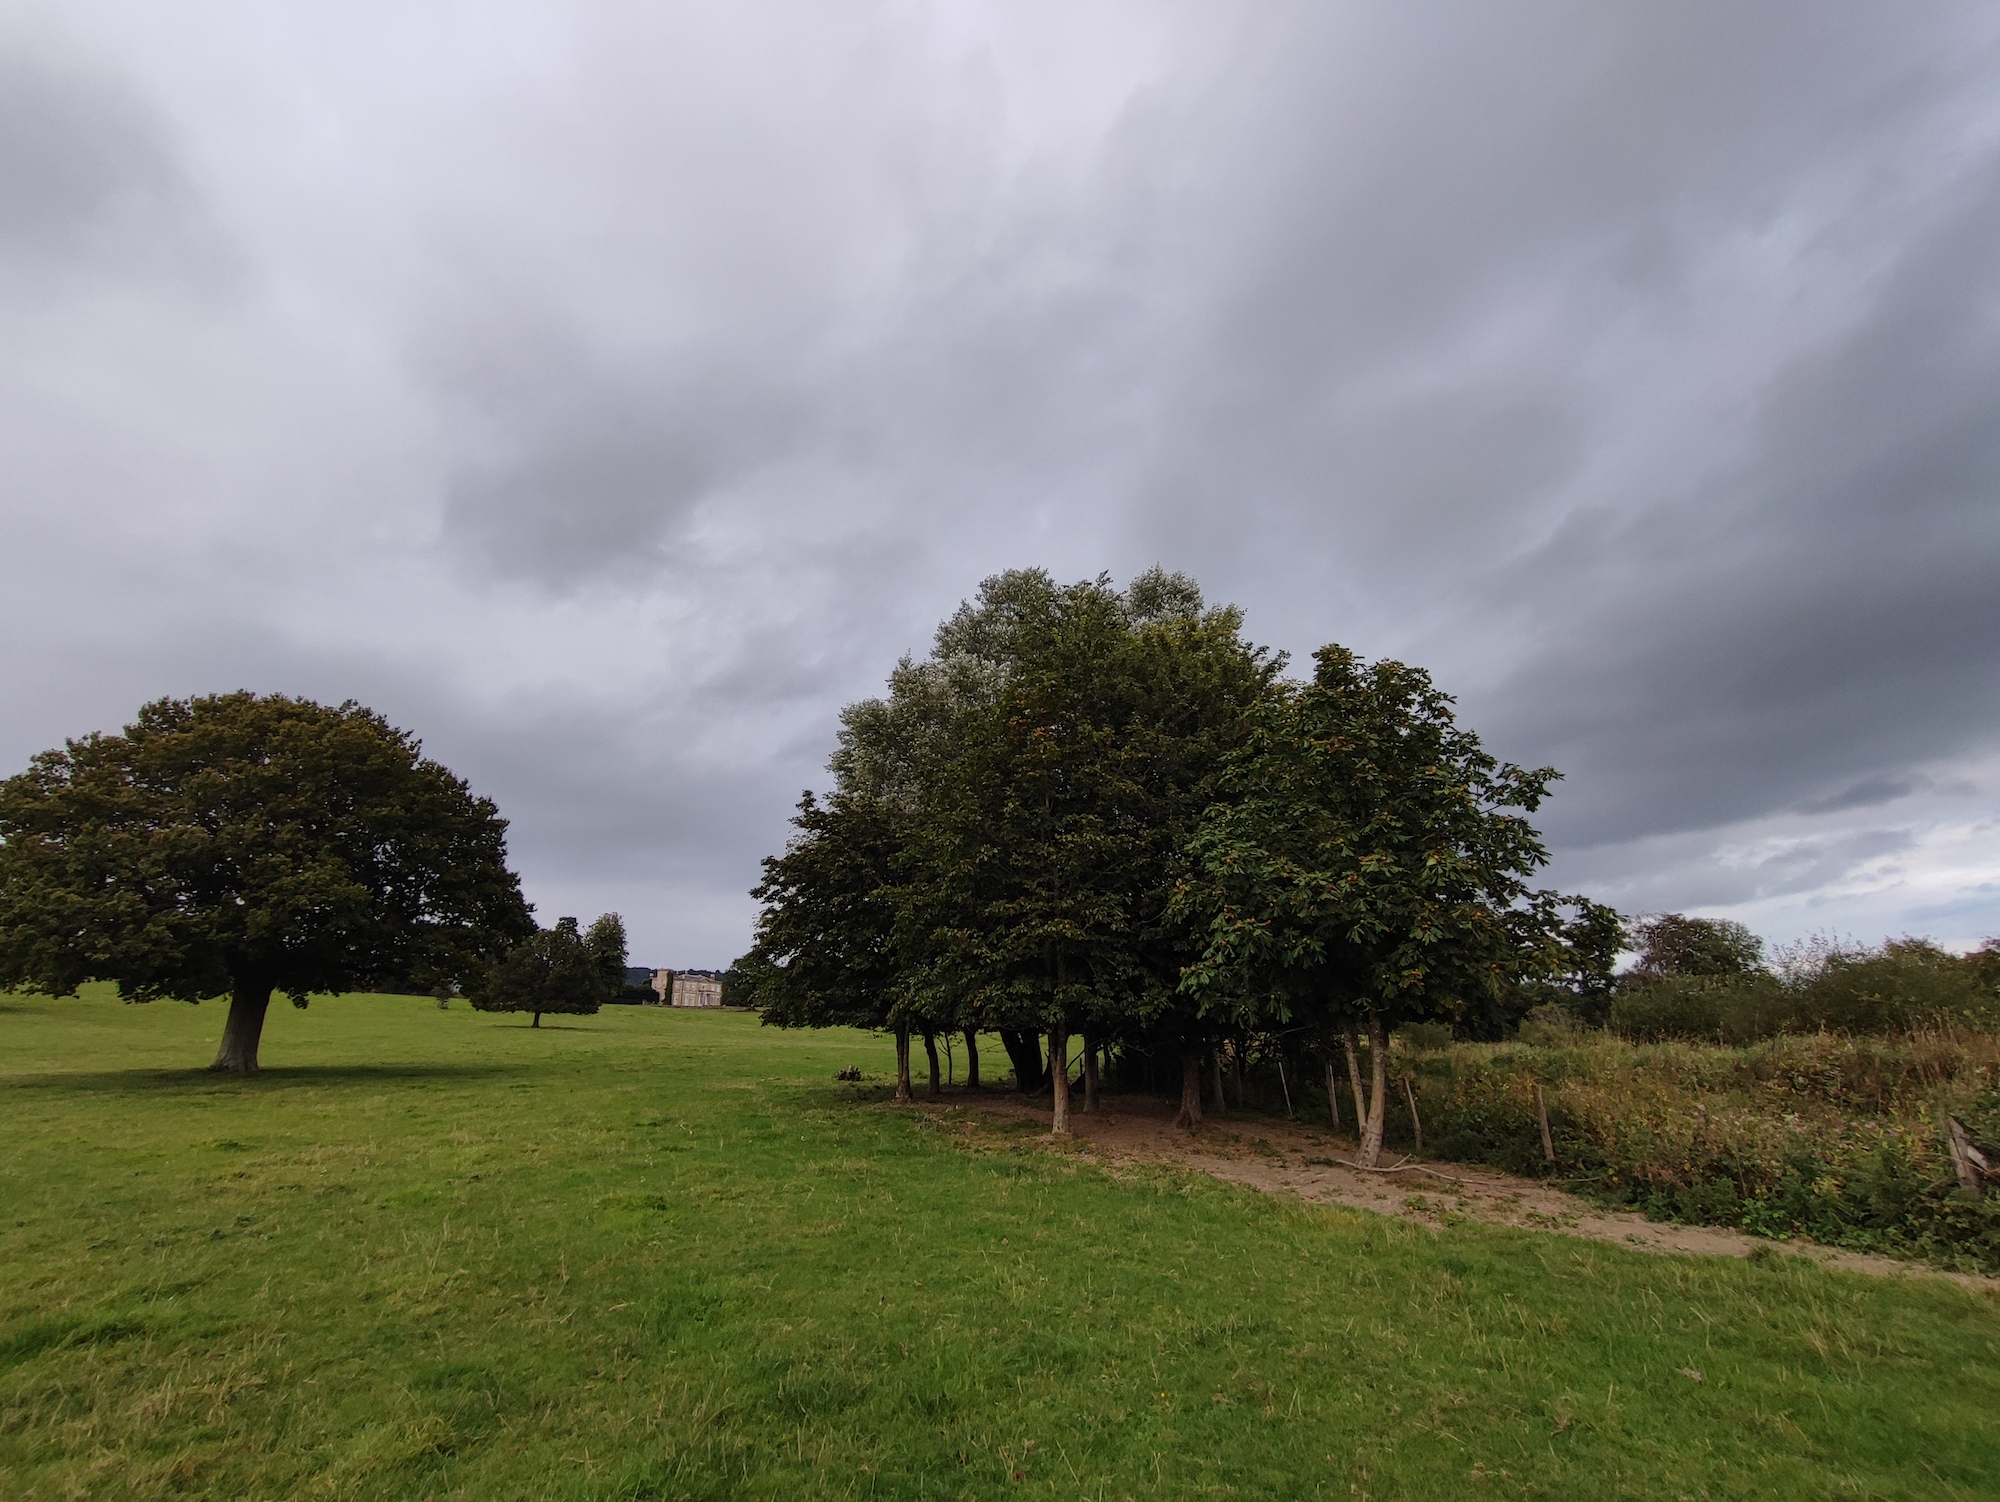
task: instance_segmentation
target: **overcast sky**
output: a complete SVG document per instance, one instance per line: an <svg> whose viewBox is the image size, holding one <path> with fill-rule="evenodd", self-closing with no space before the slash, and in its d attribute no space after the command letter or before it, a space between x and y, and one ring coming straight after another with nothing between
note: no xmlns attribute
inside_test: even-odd
<svg viewBox="0 0 2000 1502"><path fill-rule="evenodd" d="M0 4L0 771L71 735L121 726L147 698L246 688L366 702L414 732L512 819L511 852L542 917L622 910L637 963L722 966L747 944L759 858L780 846L799 789L822 782L839 705L867 694L990 572L1038 564L1067 579L1166 564L1246 609L1251 636L1302 657L1326 640L1426 665L1500 754L1566 771L1546 818L1557 883L1627 908L1736 916L1770 937L1928 933L1961 948L2000 930L2000 18L1993 5L1244 3L744 4Z"/></svg>

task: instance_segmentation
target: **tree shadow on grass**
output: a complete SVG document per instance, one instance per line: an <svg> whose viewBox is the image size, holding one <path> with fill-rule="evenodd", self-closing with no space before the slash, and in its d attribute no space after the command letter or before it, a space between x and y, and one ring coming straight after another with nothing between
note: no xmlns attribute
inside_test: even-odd
<svg viewBox="0 0 2000 1502"><path fill-rule="evenodd" d="M475 1081L531 1072L542 1066L532 1063L499 1062L495 1063L440 1063L305 1065L268 1067L248 1075L213 1072L205 1068L165 1070L155 1069L61 1072L0 1076L0 1091L20 1089L79 1094L107 1094L153 1092L241 1093L300 1085L378 1084L401 1082Z"/></svg>

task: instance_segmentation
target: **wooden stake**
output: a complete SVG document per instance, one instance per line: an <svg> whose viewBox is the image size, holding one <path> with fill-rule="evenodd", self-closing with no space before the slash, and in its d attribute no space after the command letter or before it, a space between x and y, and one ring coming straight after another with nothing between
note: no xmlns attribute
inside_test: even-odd
<svg viewBox="0 0 2000 1502"><path fill-rule="evenodd" d="M1960 1186L1978 1195L1982 1188L1982 1172L1990 1172L1990 1167L1984 1156L1971 1142L1965 1125L1955 1117L1947 1117L1947 1142Z"/></svg>
<svg viewBox="0 0 2000 1502"><path fill-rule="evenodd" d="M1534 1082L1533 1089L1546 1161L1550 1164L1555 1164L1557 1160L1548 1117L1544 1090L1541 1082Z"/></svg>
<svg viewBox="0 0 2000 1502"><path fill-rule="evenodd" d="M1286 1104L1288 1119L1292 1119L1294 1114L1284 1070L1282 1056L1280 1056L1277 1061L1281 1084Z"/></svg>
<svg viewBox="0 0 2000 1502"><path fill-rule="evenodd" d="M1421 1122L1410 1076L1406 1074L1403 1080L1405 1088L1406 1098L1412 1119L1415 1148L1415 1153L1421 1155L1423 1151L1423 1134Z"/></svg>
<svg viewBox="0 0 2000 1502"><path fill-rule="evenodd" d="M1326 1079L1333 1130L1338 1133L1342 1127L1338 1103L1338 1095L1333 1061L1329 1058L1325 1062Z"/></svg>

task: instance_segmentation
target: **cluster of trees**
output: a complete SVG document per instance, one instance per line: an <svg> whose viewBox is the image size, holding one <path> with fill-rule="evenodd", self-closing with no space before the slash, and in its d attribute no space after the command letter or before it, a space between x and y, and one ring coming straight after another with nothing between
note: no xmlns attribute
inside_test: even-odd
<svg viewBox="0 0 2000 1502"><path fill-rule="evenodd" d="M1928 939L1905 937L1869 947L1822 938L1789 947L1767 958L1763 941L1740 923L1668 913L1632 920L1626 944L1638 957L1609 996L1589 998L1586 1007L1552 1012L1551 1021L1604 1026L1635 1041L1682 1037L1734 1044L1754 1042L1784 1033L1833 1032L1880 1035L1943 1025L1991 1026L2000 1019L2000 939L1990 939L1971 955L1953 955Z"/></svg>
<svg viewBox="0 0 2000 1502"><path fill-rule="evenodd" d="M1284 659L1244 641L1237 609L1208 607L1192 579L1154 569L1119 591L1105 577L1061 586L1040 570L1000 574L939 628L929 657L899 663L883 696L843 710L831 792L802 798L786 851L765 861L756 947L730 973L739 995L779 1026L857 1025L896 1034L899 1096L908 1098L910 1039L925 1041L935 1087L939 1036L963 1031L976 1084L978 1032L999 1033L1023 1088L1051 1090L1055 1132L1068 1131L1071 1039L1081 1033L1085 1110L1093 1107L1101 1059L1124 1052L1178 1058L1183 1124L1201 1119L1203 1063L1253 1047L1318 1055L1330 1085L1342 1059L1362 1125L1362 1162L1378 1156L1386 1106L1386 1038L1399 1022L1442 1019L1473 1033L1499 1030L1532 1005L1608 992L1621 928L1609 909L1529 885L1547 856L1529 820L1557 773L1503 764L1487 753L1422 670L1325 646L1308 679L1287 678Z"/></svg>

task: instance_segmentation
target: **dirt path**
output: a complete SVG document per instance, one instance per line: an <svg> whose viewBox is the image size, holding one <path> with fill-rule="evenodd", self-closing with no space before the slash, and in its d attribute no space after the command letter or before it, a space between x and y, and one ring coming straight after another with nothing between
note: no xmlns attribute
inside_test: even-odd
<svg viewBox="0 0 2000 1502"><path fill-rule="evenodd" d="M1272 1118L1235 1114L1209 1119L1193 1134L1173 1129L1173 1107L1150 1097L1106 1097L1100 1113L1071 1112L1074 1139L1088 1158L1108 1165L1165 1163L1261 1190L1442 1225L1453 1216L1493 1224L1548 1231L1655 1252L1747 1257L1754 1252L1803 1256L1830 1267L1879 1276L1946 1279L1969 1288L2000 1293L2000 1279L1937 1270L1909 1262L1795 1241L1778 1242L1730 1229L1660 1224L1633 1213L1602 1210L1549 1185L1483 1168L1387 1156L1386 1164L1403 1163L1402 1172L1363 1172L1338 1162L1354 1156L1353 1140ZM927 1108L962 1109L967 1120L1017 1121L1047 1127L1049 1108L1012 1094L953 1092Z"/></svg>

